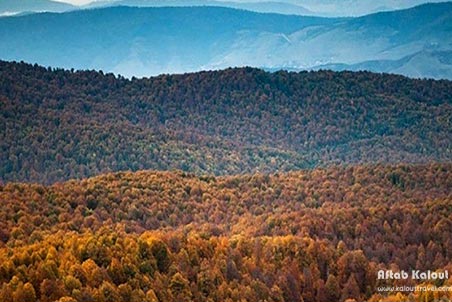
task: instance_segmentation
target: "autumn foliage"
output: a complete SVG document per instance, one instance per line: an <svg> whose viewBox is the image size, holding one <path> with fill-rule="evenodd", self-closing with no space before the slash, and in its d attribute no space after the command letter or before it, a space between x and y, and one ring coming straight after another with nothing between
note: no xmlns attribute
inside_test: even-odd
<svg viewBox="0 0 452 302"><path fill-rule="evenodd" d="M94 71L71 71L0 61L0 302L199 302L234 301L298 302L429 301L451 298L452 292L382 292L377 288L403 285L452 286L452 281L377 280L378 270L448 270L452 276L452 148L451 144L452 82L409 79L401 76L374 74L366 72L266 72L250 67L139 79L130 79Z"/></svg>
<svg viewBox="0 0 452 302"><path fill-rule="evenodd" d="M8 183L0 187L0 302L85 301L252 301L317 302L378 300L383 297L375 289L387 283L376 278L378 269L447 269L452 273L452 195L452 167L449 163L423 165L370 165L351 167L335 167L286 173L258 174L219 177L201 176L183 172L158 172L148 171L112 173L92 178L49 185ZM387 301L431 301L423 294L394 293ZM416 284L411 280L401 280L389 284Z"/></svg>
<svg viewBox="0 0 452 302"><path fill-rule="evenodd" d="M452 81L416 80L394 75L386 75L363 72L344 72L338 73L327 71L291 73L283 71L272 73L250 68L240 68L180 75L166 75L145 79L129 79L92 71L68 71L16 63L0 62L0 181L28 181L48 184L58 181L88 177L114 171L151 169L160 170L179 170L201 174L227 175L245 173L266 173L290 171L333 164L382 163L426 163L434 161L448 162L452 160L451 134L452 124Z"/></svg>

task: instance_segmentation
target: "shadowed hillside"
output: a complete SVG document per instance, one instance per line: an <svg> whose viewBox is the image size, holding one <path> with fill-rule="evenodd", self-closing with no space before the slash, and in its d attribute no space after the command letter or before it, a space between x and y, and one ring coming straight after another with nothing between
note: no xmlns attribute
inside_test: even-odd
<svg viewBox="0 0 452 302"><path fill-rule="evenodd" d="M337 73L328 71L292 73L283 72L271 73L249 68L128 80L96 72L75 72L49 69L23 64L1 62L0 67L0 99L1 103L0 128L0 178L4 181L28 181L48 183L65 179L86 177L109 171L151 169L166 170L179 169L200 174L232 174L254 172L288 171L337 163L406 162L450 161L452 157L451 138L451 99L452 84L448 81L414 80L398 76L347 72Z"/></svg>

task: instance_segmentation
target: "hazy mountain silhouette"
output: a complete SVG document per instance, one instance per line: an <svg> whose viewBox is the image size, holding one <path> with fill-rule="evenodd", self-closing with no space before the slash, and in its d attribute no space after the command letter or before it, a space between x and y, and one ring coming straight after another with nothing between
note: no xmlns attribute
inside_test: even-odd
<svg viewBox="0 0 452 302"><path fill-rule="evenodd" d="M272 69L307 69L327 67L392 72L417 77L450 78L452 38L452 2L435 4L428 4L405 10L380 13L357 18L327 18L258 13L219 7L182 7L146 8L116 7L77 11L60 14L45 13L18 17L0 18L0 58L6 60L20 60L58 67L82 69L100 69L130 76L147 76L162 73L178 73L208 69L220 69L232 66L251 66Z"/></svg>
<svg viewBox="0 0 452 302"><path fill-rule="evenodd" d="M295 3L324 16L360 16L383 11L390 11L409 8L426 3L443 2L448 2L443 0L377 0L379 1L371 0L291 0L287 0L292 3Z"/></svg>
<svg viewBox="0 0 452 302"><path fill-rule="evenodd" d="M92 68L115 72L127 75L150 75L159 73L193 71L210 66L214 58L220 56L245 33L269 33L277 35L293 33L303 28L332 24L335 20L331 19L253 13L248 11L217 7L145 8L114 7L108 8L57 14L48 13L0 19L0 38L5 42L0 45L0 58L8 60L23 60L40 64L72 68Z"/></svg>
<svg viewBox="0 0 452 302"><path fill-rule="evenodd" d="M27 12L41 12L45 11L52 12L61 12L77 8L75 6L65 3L55 1L45 0L2 0L0 3L0 15L7 15L20 13Z"/></svg>
<svg viewBox="0 0 452 302"><path fill-rule="evenodd" d="M296 4L275 1L255 2L218 1L212 0L121 0L117 1L97 1L84 6L86 8L96 8L116 6L150 7L181 7L204 6L224 7L249 10L254 12L269 13L291 14L298 15L316 15L316 13Z"/></svg>

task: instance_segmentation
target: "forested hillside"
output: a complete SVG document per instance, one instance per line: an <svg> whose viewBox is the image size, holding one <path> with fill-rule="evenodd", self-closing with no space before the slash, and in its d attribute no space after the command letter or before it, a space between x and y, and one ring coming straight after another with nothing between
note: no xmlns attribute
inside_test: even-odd
<svg viewBox="0 0 452 302"><path fill-rule="evenodd" d="M388 293L378 293L379 286L423 284L414 280L383 281L376 278L379 269L406 270L452 270L452 210L451 206L452 168L450 164L378 166L377 165L320 169L282 174L215 177L201 177L185 173L141 171L113 173L79 181L71 181L50 186L10 183L0 187L0 302L87 301L198 301L239 301L320 302L343 301L377 301ZM393 291L385 301L433 301L433 292L399 293ZM452 285L449 281L435 281L435 286ZM435 297L448 296L451 292L435 292Z"/></svg>
<svg viewBox="0 0 452 302"><path fill-rule="evenodd" d="M292 73L284 72L268 73L257 69L243 68L179 75L164 75L157 77L130 80L101 72L52 69L20 63L0 62L0 181L25 181L48 183L75 178L82 178L112 171L149 169L164 170L176 169L194 173L222 175L261 172L288 171L340 163L408 163L449 162L452 158L452 81L416 80L394 75L375 74L366 72L336 72L325 71Z"/></svg>

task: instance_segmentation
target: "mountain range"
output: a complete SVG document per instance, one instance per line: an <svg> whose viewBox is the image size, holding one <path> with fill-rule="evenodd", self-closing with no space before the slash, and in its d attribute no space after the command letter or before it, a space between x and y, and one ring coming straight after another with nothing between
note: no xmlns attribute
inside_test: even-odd
<svg viewBox="0 0 452 302"><path fill-rule="evenodd" d="M312 11L316 12L317 15L328 16L360 16L385 11L390 11L410 8L419 5L426 3L447 2L442 0L381 0L376 1L374 0L287 0L287 2L299 5L307 8Z"/></svg>
<svg viewBox="0 0 452 302"><path fill-rule="evenodd" d="M381 0L377 1L367 0L292 0L264 1L236 0L232 1L200 0L96 0L84 5L73 6L66 3L48 0L2 0L0 4L0 15L5 15L22 13L27 12L58 12L81 9L117 6L156 7L161 7L182 6L186 7L195 6L218 6L251 10L250 11L302 15L312 15L328 17L351 16L360 16L383 11L388 11L400 9L405 9L426 3L439 2L447 2L443 0Z"/></svg>
<svg viewBox="0 0 452 302"><path fill-rule="evenodd" d="M48 0L23 0L19 1L13 0L2 0L0 3L0 17L5 16L26 14L40 12L61 12L77 10L123 6L142 7L181 7L206 6L225 7L248 10L256 12L269 13L276 13L294 15L321 15L321 14L313 12L301 6L292 3L272 1L258 2L244 2L226 1L204 0L133 0L103 1L94 1L85 5L77 6L66 3Z"/></svg>
<svg viewBox="0 0 452 302"><path fill-rule="evenodd" d="M0 58L7 60L23 60L49 66L82 69L100 69L107 72L113 72L128 76L141 76L165 73L176 73L213 68L217 61L227 54L229 48L240 40L244 40L241 36L248 33L253 36L260 33L269 33L281 37L307 27L333 23L335 19L330 19L253 13L248 11L217 7L134 8L130 7L113 7L111 8L77 11L61 14L46 13L4 18L0 18Z"/></svg>
<svg viewBox="0 0 452 302"><path fill-rule="evenodd" d="M56 1L44 0L0 0L0 16L5 16L18 14L30 12L61 12L76 9L76 6L70 5L71 4Z"/></svg>
<svg viewBox="0 0 452 302"><path fill-rule="evenodd" d="M316 15L318 14L298 5L291 3L273 1L255 2L218 1L214 0L120 0L118 1L96 1L82 7L83 8L96 8L120 6L143 7L201 7L205 6L220 7L224 7L247 10L255 12L268 13L275 13L293 15Z"/></svg>
<svg viewBox="0 0 452 302"><path fill-rule="evenodd" d="M325 68L358 70L363 69L380 72L398 73L414 77L450 78L452 34L452 3L428 4L405 10L373 14L357 18L327 18L274 14L265 14L220 7L161 7L157 8L117 7L74 11L60 14L46 13L0 18L0 58L4 60L26 61L47 66L81 69L95 69L127 76L147 76L165 73L179 73L239 66L253 66L271 70L286 69L296 70Z"/></svg>

